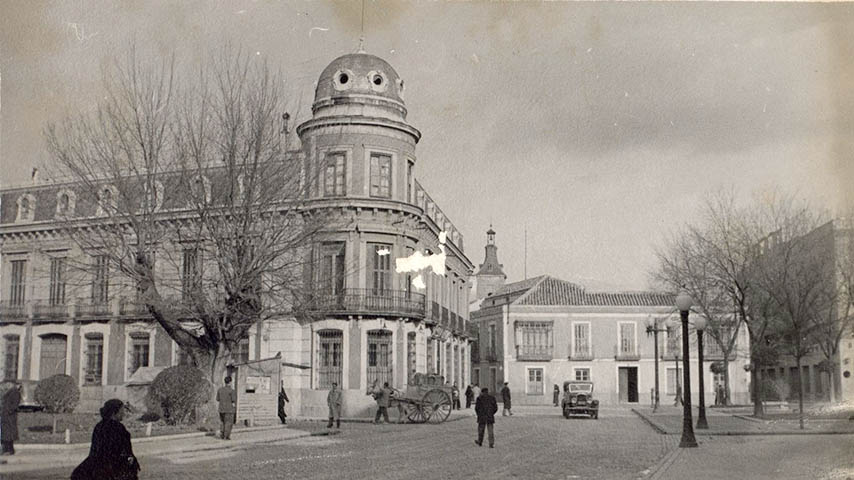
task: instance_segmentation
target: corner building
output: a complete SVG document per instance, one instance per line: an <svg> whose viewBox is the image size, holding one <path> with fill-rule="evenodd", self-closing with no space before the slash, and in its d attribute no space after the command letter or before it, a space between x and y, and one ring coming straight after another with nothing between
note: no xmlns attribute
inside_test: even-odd
<svg viewBox="0 0 854 480"><path fill-rule="evenodd" d="M343 417L369 415L376 404L364 393L375 380L403 390L415 372L440 373L450 382L468 384L471 353L467 335L469 280L473 265L463 252L463 237L415 178L416 145L422 134L406 122L407 110L403 100L404 82L390 65L378 57L360 52L336 58L319 76L311 118L297 127L301 148L288 153L290 161L300 161L305 181L308 207L334 213L329 225L312 249L313 260L303 274L315 286L309 315L284 314L279 318L255 324L232 358L235 364L282 355L281 375L291 401L289 414L326 417L326 395L333 382L344 391ZM96 216L95 209L74 203L76 185L51 183L10 188L1 192L0 241L2 275L0 279L0 359L6 379L38 380L59 372L74 376L81 388L82 410L95 410L105 398L127 398L127 384L141 367L160 369L180 363L184 355L144 309L132 309L122 300L119 273L96 268L90 277L66 288L62 258L87 256L61 235L58 215ZM395 260L417 251L438 253L439 233L446 232L446 276L424 273L425 289L413 287L413 274L395 272Z"/></svg>

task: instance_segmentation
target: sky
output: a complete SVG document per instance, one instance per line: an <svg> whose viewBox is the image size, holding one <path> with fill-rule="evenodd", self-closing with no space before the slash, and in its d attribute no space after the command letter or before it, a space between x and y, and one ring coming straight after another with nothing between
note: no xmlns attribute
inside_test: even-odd
<svg viewBox="0 0 854 480"><path fill-rule="evenodd" d="M841 212L854 196L854 4L753 3L393 2L364 1L364 50L387 60L406 83L407 120L424 134L417 148L416 177L465 237L465 252L476 266L484 260L485 232L492 223L508 282L545 274L579 283L593 290L637 290L650 288L649 272L656 267L655 248L684 223L696 219L702 198L719 189L734 189L743 198L775 188L793 192L819 207ZM362 5L359 1L111 2L31 2L0 0L0 187L27 183L34 166L49 175L50 165L42 134L45 123L90 110L101 94L101 71L134 46L149 57L176 55L179 62L196 61L227 41L256 54L284 73L289 103L301 122L308 118L318 75L335 57L358 50Z"/></svg>

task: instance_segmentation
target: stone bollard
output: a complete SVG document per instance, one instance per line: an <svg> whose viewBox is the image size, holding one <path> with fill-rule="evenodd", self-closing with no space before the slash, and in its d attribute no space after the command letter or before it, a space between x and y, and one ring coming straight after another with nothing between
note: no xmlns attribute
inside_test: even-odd
<svg viewBox="0 0 854 480"><path fill-rule="evenodd" d="M65 431L65 435L64 440L66 444L70 444L71 438L70 433L70 429L66 429Z"/></svg>
<svg viewBox="0 0 854 480"><path fill-rule="evenodd" d="M146 437L150 437L152 432L152 424L153 423L150 422L146 423L145 433Z"/></svg>

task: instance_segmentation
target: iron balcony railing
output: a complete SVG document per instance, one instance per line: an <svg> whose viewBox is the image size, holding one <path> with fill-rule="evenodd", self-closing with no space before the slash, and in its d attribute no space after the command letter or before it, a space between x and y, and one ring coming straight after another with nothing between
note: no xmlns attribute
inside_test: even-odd
<svg viewBox="0 0 854 480"><path fill-rule="evenodd" d="M335 293L319 291L313 292L309 304L309 310L331 314L385 314L411 316L424 318L426 311L426 304L424 294L399 290L382 290L349 288Z"/></svg>
<svg viewBox="0 0 854 480"><path fill-rule="evenodd" d="M489 362L493 362L497 361L497 356L495 351L491 349L485 349L480 353L480 358L484 361Z"/></svg>
<svg viewBox="0 0 854 480"><path fill-rule="evenodd" d="M97 318L108 317L113 314L112 305L108 302L87 301L89 302L76 303L75 308L75 318Z"/></svg>
<svg viewBox="0 0 854 480"><path fill-rule="evenodd" d="M50 321L63 320L70 318L69 307L65 304L53 304L48 301L37 301L33 303L33 321Z"/></svg>
<svg viewBox="0 0 854 480"><path fill-rule="evenodd" d="M146 304L137 300L126 298L122 298L119 304L119 315L125 317L147 317L151 315Z"/></svg>
<svg viewBox="0 0 854 480"><path fill-rule="evenodd" d="M9 322L14 322L25 321L28 316L27 307L26 303L20 303L0 302L0 322L6 323Z"/></svg>
<svg viewBox="0 0 854 480"><path fill-rule="evenodd" d="M517 355L517 360L540 361L548 361L552 360L554 350L553 346L531 345L516 345Z"/></svg>
<svg viewBox="0 0 854 480"><path fill-rule="evenodd" d="M594 354L592 349L587 348L583 349L579 349L572 352L568 357L569 360L576 361L592 361L594 358Z"/></svg>
<svg viewBox="0 0 854 480"><path fill-rule="evenodd" d="M626 348L618 345L614 347L615 356L615 360L624 361L636 361L640 360L640 354L637 346L630 346Z"/></svg>

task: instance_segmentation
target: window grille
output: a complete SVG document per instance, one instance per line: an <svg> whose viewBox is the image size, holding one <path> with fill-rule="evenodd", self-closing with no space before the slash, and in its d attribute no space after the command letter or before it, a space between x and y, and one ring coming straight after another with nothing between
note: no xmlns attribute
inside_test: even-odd
<svg viewBox="0 0 854 480"><path fill-rule="evenodd" d="M91 294L92 303L97 304L103 304L109 302L109 273L107 256L103 255L93 257L94 273L92 287L92 296Z"/></svg>
<svg viewBox="0 0 854 480"><path fill-rule="evenodd" d="M318 375L317 388L322 389L330 389L333 383L337 384L340 388L342 384L343 334L342 330L321 330L317 332L318 340L318 350L317 373Z"/></svg>
<svg viewBox="0 0 854 480"><path fill-rule="evenodd" d="M17 335L8 335L4 337L5 345L4 380L15 380L17 377L18 366L20 347L20 337Z"/></svg>
<svg viewBox="0 0 854 480"><path fill-rule="evenodd" d="M102 383L103 363L103 335L99 333L89 333L85 335L86 349L84 385L99 385Z"/></svg>
<svg viewBox="0 0 854 480"><path fill-rule="evenodd" d="M202 256L199 249L193 248L191 249L184 249L183 254L182 283L182 297L187 300L193 295L200 291L201 287L202 274L201 265Z"/></svg>
<svg viewBox="0 0 854 480"><path fill-rule="evenodd" d="M367 381L368 385L373 385L375 381L379 386L386 382L391 384L393 380L392 341L392 335L390 331L384 330L372 330L368 332L367 373Z"/></svg>
<svg viewBox="0 0 854 480"><path fill-rule="evenodd" d="M49 300L50 305L65 305L66 275L66 258L62 257L63 258L51 258L50 273Z"/></svg>
<svg viewBox="0 0 854 480"><path fill-rule="evenodd" d="M416 370L416 332L410 332L407 336L407 361L409 376L410 384L414 377Z"/></svg>
<svg viewBox="0 0 854 480"><path fill-rule="evenodd" d="M249 350L250 342L249 337L244 337L238 341L232 354L232 358L234 363L238 364L245 363L249 362L250 358Z"/></svg>
<svg viewBox="0 0 854 480"><path fill-rule="evenodd" d="M140 368L149 366L149 355L150 353L149 334L145 332L133 332L129 334L131 340L130 359L128 367L128 375L129 377Z"/></svg>
<svg viewBox="0 0 854 480"><path fill-rule="evenodd" d="M552 358L553 350L553 341L552 322L520 322L516 324L517 332L517 356L524 358L547 360Z"/></svg>
<svg viewBox="0 0 854 480"><path fill-rule="evenodd" d="M10 262L11 264L11 280L10 284L11 288L10 297L10 304L18 306L24 304L26 295L26 260L14 260Z"/></svg>

